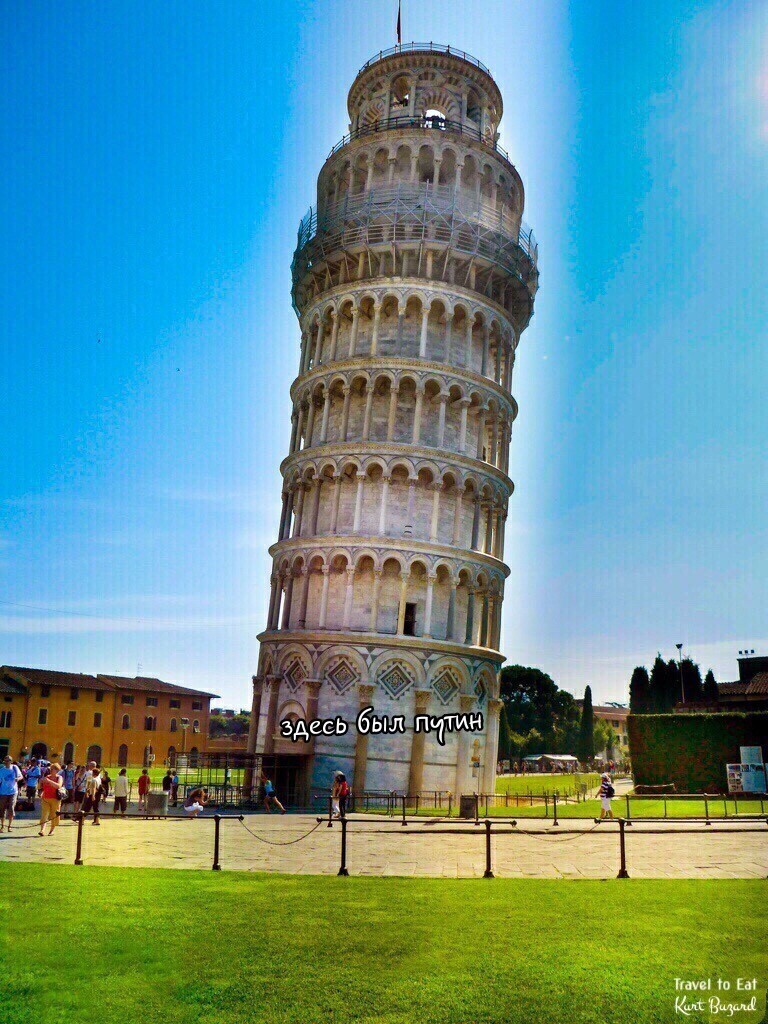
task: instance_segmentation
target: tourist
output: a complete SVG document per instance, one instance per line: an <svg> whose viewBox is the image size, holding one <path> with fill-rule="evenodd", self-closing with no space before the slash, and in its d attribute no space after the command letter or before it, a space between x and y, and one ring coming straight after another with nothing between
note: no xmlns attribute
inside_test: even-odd
<svg viewBox="0 0 768 1024"><path fill-rule="evenodd" d="M28 801L32 803L34 810L34 801L36 796L39 783L43 775L43 771L37 760L32 758L25 772L26 797Z"/></svg>
<svg viewBox="0 0 768 1024"><path fill-rule="evenodd" d="M91 761L88 766L88 770L85 776L85 789L82 810L83 815L87 817L88 813L92 811L94 816L93 825L100 825L99 814L99 806L102 792L101 781L101 774L95 761Z"/></svg>
<svg viewBox="0 0 768 1024"><path fill-rule="evenodd" d="M105 802L109 794L112 783L111 779L106 768L101 770L101 798Z"/></svg>
<svg viewBox="0 0 768 1024"><path fill-rule="evenodd" d="M62 784L62 780L59 774L61 765L54 763L49 766L48 774L43 778L41 788L41 811L39 836L43 836L45 821L50 821L49 837L53 832L58 823L62 797L66 792Z"/></svg>
<svg viewBox="0 0 768 1024"><path fill-rule="evenodd" d="M162 788L163 792L168 794L170 798L173 782L173 773L170 767L167 770L165 775L162 780Z"/></svg>
<svg viewBox="0 0 768 1024"><path fill-rule="evenodd" d="M73 802L74 794L75 768L73 762L68 762L63 771L62 779L64 787L68 793L64 802L69 803Z"/></svg>
<svg viewBox="0 0 768 1024"><path fill-rule="evenodd" d="M283 815L285 813L285 809L278 799L273 785L271 781L266 775L262 774L261 779L264 789L264 807L270 814L273 805L277 807Z"/></svg>
<svg viewBox="0 0 768 1024"><path fill-rule="evenodd" d="M6 817L8 821L8 831L11 831L12 822L14 817L19 781L24 779L19 768L13 761L10 755L6 755L3 760L3 764L0 768L0 833L4 830Z"/></svg>
<svg viewBox="0 0 768 1024"><path fill-rule="evenodd" d="M148 796L150 789L150 778L148 769L144 768L138 780L138 808L140 812L143 809L146 813L148 809Z"/></svg>
<svg viewBox="0 0 768 1024"><path fill-rule="evenodd" d="M173 771L171 782L171 794L172 804L174 807L178 806L179 777L176 768Z"/></svg>
<svg viewBox="0 0 768 1024"><path fill-rule="evenodd" d="M337 772L335 780L337 795L338 817L342 819L346 816L346 810L350 792L349 786L345 776L342 772Z"/></svg>
<svg viewBox="0 0 768 1024"><path fill-rule="evenodd" d="M600 819L611 819L614 817L611 806L611 801L615 793L609 774L607 772L602 774L601 779L601 783L598 795L601 801L601 806Z"/></svg>
<svg viewBox="0 0 768 1024"><path fill-rule="evenodd" d="M197 788L190 791L184 801L184 810L190 817L195 818L203 811L205 806L208 801L208 795L206 790L202 788Z"/></svg>
<svg viewBox="0 0 768 1024"><path fill-rule="evenodd" d="M127 768L122 768L119 772L114 784L114 814L120 813L124 818L126 814L128 793L128 787Z"/></svg>
<svg viewBox="0 0 768 1024"><path fill-rule="evenodd" d="M332 817L337 819L343 817L342 808L342 784L345 783L345 775L340 771L334 772L334 779L331 793L332 811Z"/></svg>
<svg viewBox="0 0 768 1024"><path fill-rule="evenodd" d="M85 795L86 783L88 772L86 767L82 765L78 765L75 772L74 783L74 798L73 805L75 814L79 811L84 800Z"/></svg>

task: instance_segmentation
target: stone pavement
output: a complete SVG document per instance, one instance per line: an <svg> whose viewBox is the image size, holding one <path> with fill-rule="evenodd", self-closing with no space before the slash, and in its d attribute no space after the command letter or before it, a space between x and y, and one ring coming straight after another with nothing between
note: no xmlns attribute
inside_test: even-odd
<svg viewBox="0 0 768 1024"><path fill-rule="evenodd" d="M768 828L765 823L728 822L709 826L676 822L638 823L626 830L627 867L631 878L766 878L768 874ZM485 832L482 824L422 818L404 827L395 819L354 816L349 819L347 863L350 875L449 877L481 877L485 867ZM596 826L589 820L564 820L558 829L549 822L520 819L517 828L498 820L493 822L492 861L496 877L577 878L615 878L619 868L618 824ZM337 822L329 829L325 821L317 828L313 815L247 815L243 824L234 819L221 820L221 864L223 869L311 874L336 874L340 861L341 829ZM199 819L129 820L104 818L98 829L88 822L83 827L83 861L90 865L211 869L215 826L211 814ZM0 835L0 862L24 861L73 864L75 854L76 826L64 822L51 837L39 838L29 819L17 819L18 829ZM451 834L436 834L437 829L450 829Z"/></svg>

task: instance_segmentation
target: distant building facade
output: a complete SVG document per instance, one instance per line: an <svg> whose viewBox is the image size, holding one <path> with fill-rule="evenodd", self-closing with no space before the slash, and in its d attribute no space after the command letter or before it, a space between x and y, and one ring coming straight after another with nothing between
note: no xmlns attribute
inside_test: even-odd
<svg viewBox="0 0 768 1024"><path fill-rule="evenodd" d="M746 656L738 658L739 676L738 681L721 683L718 687L718 708L733 711L768 711L768 656Z"/></svg>
<svg viewBox="0 0 768 1024"><path fill-rule="evenodd" d="M0 759L7 753L16 758L22 753L80 763L91 760L110 765L138 765L164 761L184 752L193 756L205 749L208 732L211 699L218 695L168 683L156 678L96 675L10 666L0 666Z"/></svg>
<svg viewBox="0 0 768 1024"><path fill-rule="evenodd" d="M617 703L608 703L610 704L593 706L593 716L595 720L603 720L612 728L618 739L617 746L611 751L595 751L595 757L606 759L621 759L629 757L629 746L627 726L627 720L630 713L628 706ZM583 704L583 700L579 698L576 702L581 711Z"/></svg>

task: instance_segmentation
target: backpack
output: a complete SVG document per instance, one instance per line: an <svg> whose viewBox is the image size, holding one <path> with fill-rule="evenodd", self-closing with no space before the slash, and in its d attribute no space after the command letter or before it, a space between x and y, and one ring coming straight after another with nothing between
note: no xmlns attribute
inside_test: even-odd
<svg viewBox="0 0 768 1024"><path fill-rule="evenodd" d="M613 785L609 784L606 789L606 797L610 799L614 798L615 794L615 790Z"/></svg>

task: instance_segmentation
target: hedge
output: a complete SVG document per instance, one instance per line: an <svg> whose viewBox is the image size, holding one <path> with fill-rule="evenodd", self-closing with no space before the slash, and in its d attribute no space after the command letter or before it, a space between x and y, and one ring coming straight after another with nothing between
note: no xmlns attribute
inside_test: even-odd
<svg viewBox="0 0 768 1024"><path fill-rule="evenodd" d="M768 712L726 713L717 712L649 715L631 714L628 718L629 745L635 783L641 785L660 785L674 783L677 792L684 793L727 791L726 764L740 762L740 746L761 746L765 755L768 750Z"/></svg>

